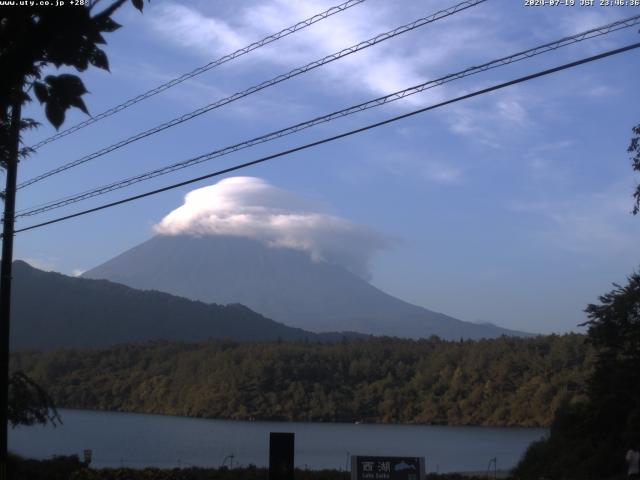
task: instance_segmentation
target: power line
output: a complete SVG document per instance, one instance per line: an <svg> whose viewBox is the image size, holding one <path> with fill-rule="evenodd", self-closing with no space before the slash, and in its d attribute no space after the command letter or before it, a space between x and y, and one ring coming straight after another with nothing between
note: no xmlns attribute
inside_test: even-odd
<svg viewBox="0 0 640 480"><path fill-rule="evenodd" d="M16 218L35 215L66 206L84 200L130 186L137 183L182 169L250 147L292 134L310 127L392 102L459 79L529 58L569 45L610 33L640 23L640 14L632 17L589 30L504 57L448 75L353 106L248 140L208 153L147 172L97 188L25 209L17 213Z"/></svg>
<svg viewBox="0 0 640 480"><path fill-rule="evenodd" d="M334 15L366 1L367 0L349 0L339 5L335 6L273 34L224 56L160 85L155 88L130 99L88 119L53 135L29 147L35 150L47 144L57 140L132 106L137 103L154 96L172 87L223 64L249 53L254 50L267 45Z"/></svg>
<svg viewBox="0 0 640 480"><path fill-rule="evenodd" d="M379 34L369 39L309 63L244 90L176 118L130 137L97 151L19 184L18 189L31 185L56 174L77 166L121 148L129 144L187 121L210 111L228 104L257 92L285 81L324 65L340 59L344 57L418 28L455 14L484 2L488 0L466 0L456 5L440 11L384 33Z"/></svg>
<svg viewBox="0 0 640 480"><path fill-rule="evenodd" d="M150 196L228 173L314 147L363 132L454 103L498 90L584 64L632 50L640 47L640 42L568 63L486 88L436 104L349 131L300 146L283 151L254 160L181 182L109 203L72 214L60 217L44 222L15 230L15 233L27 231L67 220Z"/></svg>

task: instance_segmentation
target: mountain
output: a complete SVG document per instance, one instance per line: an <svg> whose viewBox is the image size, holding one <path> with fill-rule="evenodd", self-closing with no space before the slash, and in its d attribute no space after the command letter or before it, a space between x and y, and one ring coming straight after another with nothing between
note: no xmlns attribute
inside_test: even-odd
<svg viewBox="0 0 640 480"><path fill-rule="evenodd" d="M326 331L354 331L368 334L415 338L437 335L444 339L472 339L496 337L502 335L527 335L492 325L482 325L466 322L407 303L376 288L366 281L340 266L313 260L304 252L291 249L270 247L251 239L239 237L178 235L174 236L156 236L97 267L84 273L83 277L108 280L140 289L152 289L210 303L240 303L268 317L292 326L315 332Z"/></svg>
<svg viewBox="0 0 640 480"><path fill-rule="evenodd" d="M15 261L13 268L11 341L13 349L51 349L61 347L109 346L114 344L161 339L184 341L199 341L211 338L227 338L240 341L287 340L335 341L342 338L342 334L317 334L290 327L268 319L239 304L211 305L155 291L140 291L108 281L69 277L61 274L38 270L21 261Z"/></svg>

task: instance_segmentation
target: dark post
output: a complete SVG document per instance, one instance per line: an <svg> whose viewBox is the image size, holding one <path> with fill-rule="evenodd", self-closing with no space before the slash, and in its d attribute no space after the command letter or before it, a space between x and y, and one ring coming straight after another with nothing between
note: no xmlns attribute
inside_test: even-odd
<svg viewBox="0 0 640 480"><path fill-rule="evenodd" d="M12 107L10 141L6 170L5 206L3 221L2 254L0 270L0 407L0 480L7 480L8 434L8 401L10 330L10 311L14 226L15 203L21 114L21 106L20 99L16 98Z"/></svg>
<svg viewBox="0 0 640 480"><path fill-rule="evenodd" d="M270 438L269 461L269 480L294 480L294 433L288 433L270 432Z"/></svg>

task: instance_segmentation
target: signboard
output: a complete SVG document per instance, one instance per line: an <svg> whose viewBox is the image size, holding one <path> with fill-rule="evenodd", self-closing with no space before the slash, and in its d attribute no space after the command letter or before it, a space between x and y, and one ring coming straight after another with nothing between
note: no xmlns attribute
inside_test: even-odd
<svg viewBox="0 0 640 480"><path fill-rule="evenodd" d="M425 476L425 466L424 457L404 457L370 456L351 456L351 480L424 480Z"/></svg>

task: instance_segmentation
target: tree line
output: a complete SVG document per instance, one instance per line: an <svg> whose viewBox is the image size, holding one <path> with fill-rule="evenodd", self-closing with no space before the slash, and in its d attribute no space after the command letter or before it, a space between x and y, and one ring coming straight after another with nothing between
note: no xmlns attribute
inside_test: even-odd
<svg viewBox="0 0 640 480"><path fill-rule="evenodd" d="M622 478L626 470L625 453L631 448L640 446L640 273L633 273L625 286L616 285L613 290L601 296L598 304L590 304L585 310L588 317L588 341L596 354L593 368L586 381L586 395L577 402L564 404L557 410L547 439L534 443L528 450L515 471L517 477L527 479L550 478L570 478L595 479Z"/></svg>
<svg viewBox="0 0 640 480"><path fill-rule="evenodd" d="M48 352L19 352L12 356L13 368L25 372L49 393L58 407L165 414L222 419L347 422L357 421L446 425L525 426L549 426L558 405L578 403L585 398L587 377L593 362L593 352L581 334L524 338L505 337L478 341L443 341L435 337L418 341L375 337L364 340L347 340L333 344L301 342L240 343L216 340L199 343L158 342L122 345L106 348L65 349Z"/></svg>

